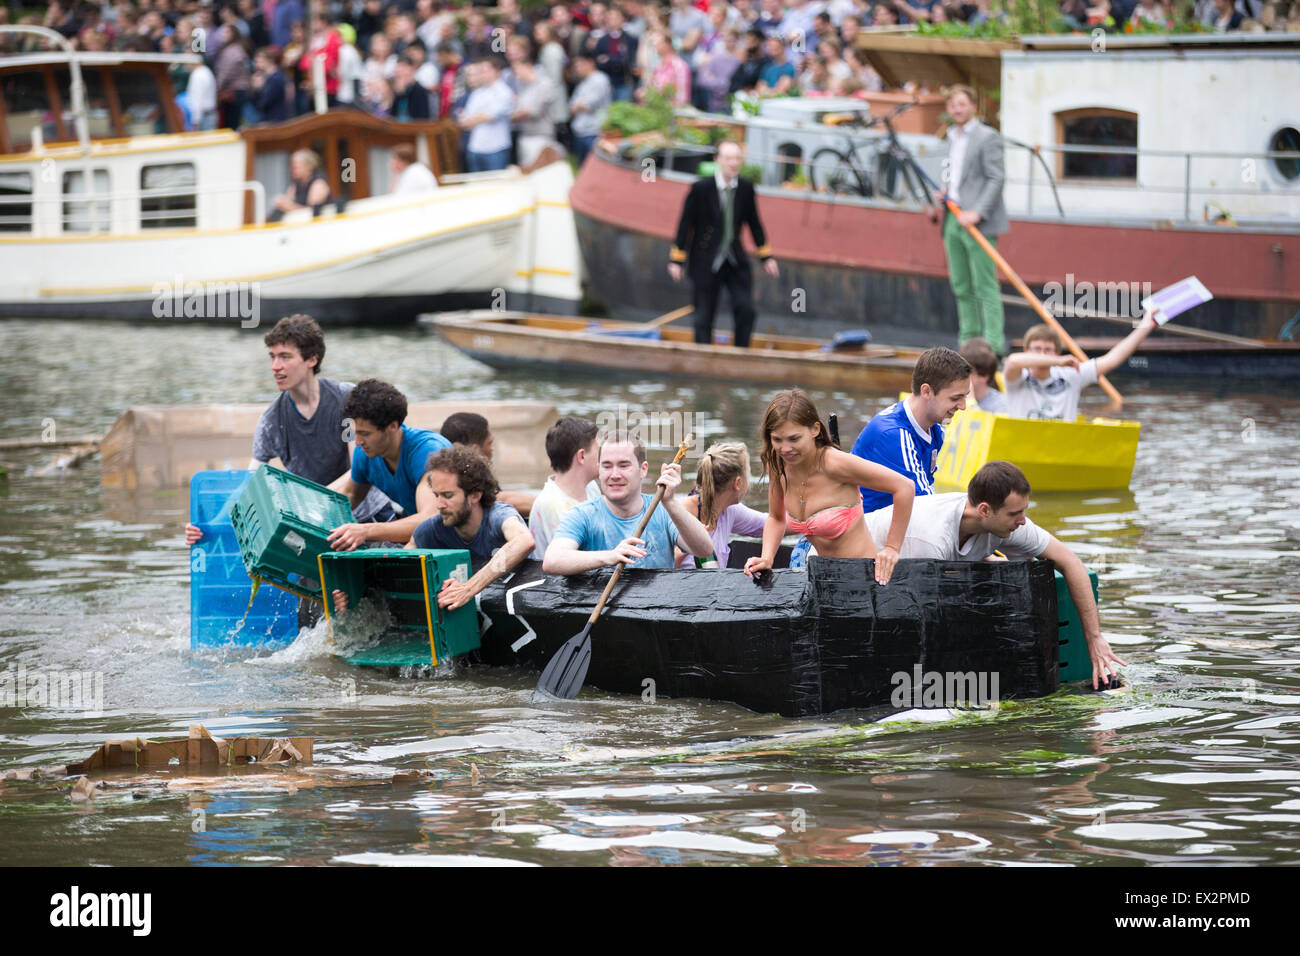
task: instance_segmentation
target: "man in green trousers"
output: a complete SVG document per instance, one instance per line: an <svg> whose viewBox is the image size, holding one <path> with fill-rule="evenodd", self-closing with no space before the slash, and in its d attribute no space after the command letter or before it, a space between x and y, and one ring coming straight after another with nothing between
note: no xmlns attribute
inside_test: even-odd
<svg viewBox="0 0 1300 956"><path fill-rule="evenodd" d="M995 264L965 227L974 225L995 248L998 236L1008 231L1008 220L1002 196L1004 179L1003 140L998 132L975 118L975 93L967 85L952 86L946 106L953 125L948 131L949 157L945 164L944 193L963 210L957 218L944 210L942 232L952 289L956 300L959 323L959 346L976 337L984 338L1000 356L1007 353L1004 332L1004 313ZM931 218L937 220L940 211L931 210Z"/></svg>

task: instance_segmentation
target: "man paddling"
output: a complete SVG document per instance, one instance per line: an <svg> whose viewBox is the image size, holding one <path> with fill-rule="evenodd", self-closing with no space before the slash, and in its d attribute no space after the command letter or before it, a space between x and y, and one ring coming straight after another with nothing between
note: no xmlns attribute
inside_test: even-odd
<svg viewBox="0 0 1300 956"><path fill-rule="evenodd" d="M1114 665L1124 665L1101 634L1097 609L1086 567L1068 547L1026 517L1031 487L1020 469L1008 461L989 461L971 479L967 491L916 497L899 559L919 558L947 561L989 561L996 551L1012 559L1048 558L1060 569L1079 615L1093 666L1093 687L1120 674ZM867 527L878 547L883 546L892 520L892 505L865 515Z"/></svg>
<svg viewBox="0 0 1300 956"><path fill-rule="evenodd" d="M676 500L675 491L681 482L681 466L672 462L664 465L656 485L664 486L663 507L656 510L641 539L634 533L653 497L640 491L648 469L644 445L635 437L621 431L605 439L599 451L599 481L603 497L574 506L563 518L546 552L543 563L544 573L569 575L622 563L630 567L668 569L674 566L674 545L694 556L705 557L713 553L713 543L706 528Z"/></svg>
<svg viewBox="0 0 1300 956"><path fill-rule="evenodd" d="M436 599L441 608L454 610L466 604L485 588L523 561L534 547L534 539L515 508L497 498L499 487L486 458L472 449L458 445L441 451L431 458L421 484L426 485L436 499L437 514L423 521L415 530L407 547L426 549L468 550L475 563L483 565L467 582L451 578L445 579ZM348 606L346 594L336 589L332 594L336 613L342 613Z"/></svg>
<svg viewBox="0 0 1300 956"><path fill-rule="evenodd" d="M852 447L852 454L886 466L912 479L918 497L933 494L937 458L944 440L943 422L947 421L956 410L965 408L967 395L970 390L971 366L960 354L950 348L938 347L924 351L918 358L913 370L911 395L880 412L865 426ZM862 487L863 511L870 512L890 504L889 494Z"/></svg>

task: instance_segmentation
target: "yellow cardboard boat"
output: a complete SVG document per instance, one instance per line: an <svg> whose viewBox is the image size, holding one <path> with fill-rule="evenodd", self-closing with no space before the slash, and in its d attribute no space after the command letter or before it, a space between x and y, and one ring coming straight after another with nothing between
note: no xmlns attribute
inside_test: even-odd
<svg viewBox="0 0 1300 956"><path fill-rule="evenodd" d="M1021 468L1035 492L1128 488L1131 478L1139 437L1140 423L1101 418L1079 419L1073 422L1014 418L972 408L956 412L946 431L946 438L937 463L936 484L941 491L964 490L977 470L990 460L1007 460Z"/></svg>

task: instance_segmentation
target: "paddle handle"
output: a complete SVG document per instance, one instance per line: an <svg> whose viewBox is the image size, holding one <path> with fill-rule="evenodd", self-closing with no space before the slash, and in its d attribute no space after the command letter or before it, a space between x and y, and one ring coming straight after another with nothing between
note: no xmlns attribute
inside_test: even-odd
<svg viewBox="0 0 1300 956"><path fill-rule="evenodd" d="M624 567L626 566L624 562L619 562L616 566L614 571L590 617L588 623L589 627L597 621ZM659 485L651 502L637 528L634 537L640 538L663 497L665 490L665 486ZM678 451L672 462L679 465L685 455L694 436L688 435L684 441L680 443Z"/></svg>
<svg viewBox="0 0 1300 956"><path fill-rule="evenodd" d="M988 241L975 225L966 225L965 228L990 257L998 267L1010 280L1019 293L1035 310L1043 320L1059 334L1069 350L1081 363L1087 361L1088 357L1055 318L1025 284L1002 255ZM1098 374L1098 383L1117 406L1122 405L1123 397L1104 375ZM950 214L958 218L963 211L952 199L946 199L945 202Z"/></svg>
<svg viewBox="0 0 1300 956"><path fill-rule="evenodd" d="M656 329L669 324L686 315L694 311L694 305L687 305L674 310L663 315L645 324L645 329Z"/></svg>

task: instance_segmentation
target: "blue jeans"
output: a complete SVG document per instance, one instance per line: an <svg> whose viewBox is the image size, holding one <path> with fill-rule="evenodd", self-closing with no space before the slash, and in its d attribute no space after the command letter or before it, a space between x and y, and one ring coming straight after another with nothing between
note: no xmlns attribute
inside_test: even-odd
<svg viewBox="0 0 1300 956"><path fill-rule="evenodd" d="M587 155L592 149L597 138L597 134L590 135L575 135L573 149L578 165L581 166Z"/></svg>
<svg viewBox="0 0 1300 956"><path fill-rule="evenodd" d="M504 170L508 167L510 150L507 148L496 152L478 153L467 150L466 157L467 172L480 172Z"/></svg>

